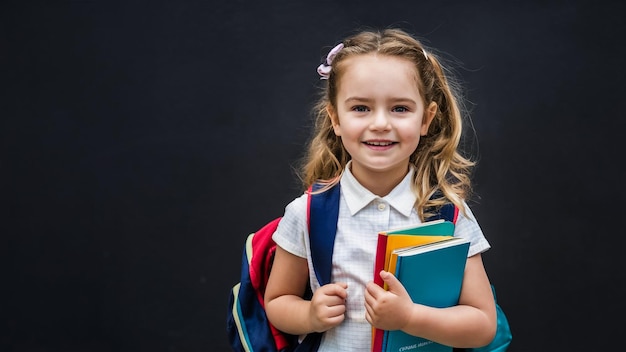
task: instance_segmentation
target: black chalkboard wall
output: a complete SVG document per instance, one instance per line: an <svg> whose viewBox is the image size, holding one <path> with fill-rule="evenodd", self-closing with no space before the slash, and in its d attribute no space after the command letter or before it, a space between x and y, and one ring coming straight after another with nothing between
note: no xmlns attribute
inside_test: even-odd
<svg viewBox="0 0 626 352"><path fill-rule="evenodd" d="M224 320L229 290L237 280L244 236L283 211L284 205L301 192L292 170L302 153L311 120L309 112L320 82L314 69L332 45L356 28L398 26L418 35L451 61L463 85L475 132L468 132L468 149L479 162L474 174L475 196L470 203L493 248L483 256L515 335L510 351L605 350L622 344L623 321L626 291L624 215L626 199L624 176L625 86L624 3L608 1L580 2L498 1L386 1L273 1L191 1L113 2L105 1L7 2L0 4L0 131L2 151L0 166L2 262L0 347L1 351L228 351Z"/></svg>

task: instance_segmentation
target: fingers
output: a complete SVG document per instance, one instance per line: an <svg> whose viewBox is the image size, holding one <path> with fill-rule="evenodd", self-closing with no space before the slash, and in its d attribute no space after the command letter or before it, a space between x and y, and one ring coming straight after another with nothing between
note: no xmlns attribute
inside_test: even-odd
<svg viewBox="0 0 626 352"><path fill-rule="evenodd" d="M347 298L347 284L343 283L334 283L321 286L314 294L311 302L312 316L315 318L313 324L316 331L324 331L341 323L345 318L346 307L345 302Z"/></svg>
<svg viewBox="0 0 626 352"><path fill-rule="evenodd" d="M324 293L324 297L321 297L320 300L322 304L329 308L329 313L334 312L338 313L330 315L339 315L345 313L345 304L347 296L347 290L342 288L337 289L333 289Z"/></svg>
<svg viewBox="0 0 626 352"><path fill-rule="evenodd" d="M371 281L366 284L365 294L364 295L366 308L369 312L369 314L373 315L378 299L382 298L386 291L386 290L377 284ZM381 271L379 274L384 281L387 277L386 273L387 274L392 275L385 271Z"/></svg>
<svg viewBox="0 0 626 352"><path fill-rule="evenodd" d="M394 329L401 325L404 319L399 319L411 305L412 302L404 287L393 274L381 270L380 275L388 289L384 289L372 281L367 284L364 296L366 313L365 317L368 322L377 328Z"/></svg>
<svg viewBox="0 0 626 352"><path fill-rule="evenodd" d="M329 289L330 291L325 294L330 295L336 295L344 299L348 298L347 297L347 290L348 286L347 283L343 282L336 282L338 283L334 283L323 286L325 288Z"/></svg>

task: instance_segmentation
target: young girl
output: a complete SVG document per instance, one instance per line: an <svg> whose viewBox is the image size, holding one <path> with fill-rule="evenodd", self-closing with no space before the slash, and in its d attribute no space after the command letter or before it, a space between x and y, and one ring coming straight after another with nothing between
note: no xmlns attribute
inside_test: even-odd
<svg viewBox="0 0 626 352"><path fill-rule="evenodd" d="M331 185L341 182L341 197L332 266L332 283L321 287L311 271L307 224L306 195L302 195L290 203L273 237L278 246L265 295L266 312L273 325L284 332L299 335L315 332L324 332L319 351L370 351L372 326L387 330L400 330L447 345L458 347L476 347L488 344L496 332L496 310L489 281L480 255L490 247L465 200L470 190L469 170L474 165L456 150L461 136L462 120L456 98L437 58L417 40L401 30L388 29L381 32L365 31L348 38L334 48L317 70L325 81L324 94L318 103L315 135L310 143L302 172L304 187L320 181ZM429 209L452 201L461 209L454 236L467 237L471 242L459 304L449 308L435 308L413 303L401 283L389 272L378 273L389 286L388 292L372 282L378 231L423 222ZM310 300L303 299L309 280L314 293ZM430 197L437 192L441 197Z"/></svg>

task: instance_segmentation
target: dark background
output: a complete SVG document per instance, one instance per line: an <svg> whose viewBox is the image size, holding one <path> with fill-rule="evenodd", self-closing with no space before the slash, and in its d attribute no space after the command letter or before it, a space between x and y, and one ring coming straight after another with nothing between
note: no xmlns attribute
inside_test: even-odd
<svg viewBox="0 0 626 352"><path fill-rule="evenodd" d="M328 50L355 28L399 26L421 37L451 62L464 87L475 132L469 131L469 151L479 162L474 174L475 196L470 203L493 247L483 257L515 337L510 351L599 351L621 346L626 289L623 216L626 198L624 165L625 92L624 4L619 2L460 1L270 1L161 1L131 2L79 1L3 2L0 6L0 131L1 141L0 178L2 259L0 347L1 351L228 351L225 319L229 290L238 280L241 251L246 235L282 212L286 203L301 193L293 171L309 132L311 107L320 84L315 69Z"/></svg>

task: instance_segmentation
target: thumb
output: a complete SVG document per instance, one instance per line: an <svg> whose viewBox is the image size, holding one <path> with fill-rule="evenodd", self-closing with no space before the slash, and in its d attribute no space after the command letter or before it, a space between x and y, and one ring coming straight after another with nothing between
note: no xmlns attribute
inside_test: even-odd
<svg viewBox="0 0 626 352"><path fill-rule="evenodd" d="M397 294L401 294L406 292L405 288L404 287L400 281L391 273L387 271L381 271L380 275L384 282L388 290L389 291Z"/></svg>

